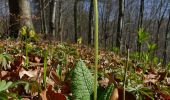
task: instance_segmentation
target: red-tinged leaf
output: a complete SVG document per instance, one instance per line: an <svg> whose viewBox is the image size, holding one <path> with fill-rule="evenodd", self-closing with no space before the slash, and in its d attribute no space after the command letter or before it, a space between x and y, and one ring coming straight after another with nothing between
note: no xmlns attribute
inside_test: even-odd
<svg viewBox="0 0 170 100"><path fill-rule="evenodd" d="M167 94L160 93L160 94L164 99L165 100L170 100L170 95L165 95Z"/></svg>
<svg viewBox="0 0 170 100"><path fill-rule="evenodd" d="M61 89L61 93L66 94L67 94L71 93L70 84L69 82L65 82L62 86Z"/></svg>
<svg viewBox="0 0 170 100"><path fill-rule="evenodd" d="M48 89L47 93L46 96L47 94L47 99L50 100L66 100L66 98L63 94L54 92L52 89L52 86L49 86Z"/></svg>
<svg viewBox="0 0 170 100"><path fill-rule="evenodd" d="M57 76L55 71L52 71L51 74L55 83L59 85L61 85L61 81L58 76Z"/></svg>

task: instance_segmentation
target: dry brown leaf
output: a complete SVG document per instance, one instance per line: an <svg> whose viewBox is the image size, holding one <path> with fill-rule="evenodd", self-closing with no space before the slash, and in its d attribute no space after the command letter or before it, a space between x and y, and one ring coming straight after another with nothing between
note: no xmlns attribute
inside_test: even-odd
<svg viewBox="0 0 170 100"><path fill-rule="evenodd" d="M3 77L8 74L8 71L1 71L1 77Z"/></svg>
<svg viewBox="0 0 170 100"><path fill-rule="evenodd" d="M40 95L42 99L43 100L47 100L46 91L47 90L43 90L40 94Z"/></svg>
<svg viewBox="0 0 170 100"><path fill-rule="evenodd" d="M167 77L166 81L167 79L167 84L170 85L170 77Z"/></svg>
<svg viewBox="0 0 170 100"><path fill-rule="evenodd" d="M40 57L36 57L34 58L36 63L40 63L41 59Z"/></svg>
<svg viewBox="0 0 170 100"><path fill-rule="evenodd" d="M115 88L112 92L112 94L110 98L110 100L118 100L119 96L119 93L117 88Z"/></svg>
<svg viewBox="0 0 170 100"><path fill-rule="evenodd" d="M19 73L19 77L21 78L25 75L29 76L30 78L35 77L37 77L38 70L37 69L35 70L31 70L27 71L24 69L22 69Z"/></svg>
<svg viewBox="0 0 170 100"><path fill-rule="evenodd" d="M54 92L52 89L52 86L49 86L47 92L47 96L48 100L66 100L66 98L63 94Z"/></svg>

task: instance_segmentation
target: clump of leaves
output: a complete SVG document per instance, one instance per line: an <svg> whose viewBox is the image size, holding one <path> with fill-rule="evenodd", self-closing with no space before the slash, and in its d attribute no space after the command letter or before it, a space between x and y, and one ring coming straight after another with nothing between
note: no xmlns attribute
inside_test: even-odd
<svg viewBox="0 0 170 100"><path fill-rule="evenodd" d="M7 82L4 80L0 80L0 99L3 100L8 100L8 97L15 97L16 99L16 95L11 93L7 93L6 90L9 89L9 88L12 84L12 82Z"/></svg>
<svg viewBox="0 0 170 100"><path fill-rule="evenodd" d="M149 34L146 32L145 32L144 28L140 28L138 32L138 42L141 43L145 42L149 37Z"/></svg>
<svg viewBox="0 0 170 100"><path fill-rule="evenodd" d="M33 29L29 29L27 26L23 26L22 28L21 26L20 33L21 35L20 36L21 40L23 40L26 41L24 40L29 41L37 41L38 40L38 36L37 35Z"/></svg>
<svg viewBox="0 0 170 100"><path fill-rule="evenodd" d="M4 80L0 80L0 100L8 100L8 97L15 99L18 99L20 97L16 95L18 94L12 93L10 93L5 90L8 90L9 88L13 88L20 84L27 84L25 86L25 90L28 90L29 86L29 83L24 81L10 82L12 81L7 82Z"/></svg>

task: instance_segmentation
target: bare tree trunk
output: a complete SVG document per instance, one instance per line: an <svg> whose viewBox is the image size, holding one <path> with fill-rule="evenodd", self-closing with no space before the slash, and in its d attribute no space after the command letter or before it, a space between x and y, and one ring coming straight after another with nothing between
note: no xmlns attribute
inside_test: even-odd
<svg viewBox="0 0 170 100"><path fill-rule="evenodd" d="M31 29L35 30L34 29L31 16L30 1L28 0L9 0L9 4L10 18L10 36L14 36L16 38L18 35L19 30L21 26L25 26L30 29Z"/></svg>
<svg viewBox="0 0 170 100"><path fill-rule="evenodd" d="M57 4L57 0L52 0L50 3L50 19L49 28L49 32L51 36L55 36L56 26L56 12Z"/></svg>
<svg viewBox="0 0 170 100"><path fill-rule="evenodd" d="M75 32L74 41L76 44L78 36L77 30L78 28L77 17L77 10L78 0L75 0L74 5L74 24Z"/></svg>
<svg viewBox="0 0 170 100"><path fill-rule="evenodd" d="M143 22L144 8L144 0L141 0L140 3L140 11L139 16L138 29L138 31L140 27L141 29L143 26ZM140 54L141 50L141 44L138 40L137 42L137 50ZM139 39L139 36L138 37Z"/></svg>
<svg viewBox="0 0 170 100"><path fill-rule="evenodd" d="M60 36L60 40L62 43L62 0L59 0L59 9L58 22L58 33Z"/></svg>
<svg viewBox="0 0 170 100"><path fill-rule="evenodd" d="M16 37L18 36L19 30L19 24L20 26L19 22L18 18L19 20L19 0L9 0L9 4L10 18L10 24L9 28L10 32L10 36L17 38Z"/></svg>
<svg viewBox="0 0 170 100"><path fill-rule="evenodd" d="M124 9L124 0L119 0L119 10L118 23L117 32L116 43L116 47L120 48L121 44L121 36L122 38L121 34L122 36L123 23Z"/></svg>
<svg viewBox="0 0 170 100"><path fill-rule="evenodd" d="M44 0L39 0L40 5L41 19L41 31L43 34L44 32L46 36L47 32L47 26L45 18L46 15L45 14L44 2L45 4Z"/></svg>
<svg viewBox="0 0 170 100"><path fill-rule="evenodd" d="M20 22L21 26L27 26L27 28L32 29L34 29L32 20L31 15L30 2L30 0L19 0L19 5L20 11L21 21Z"/></svg>
<svg viewBox="0 0 170 100"><path fill-rule="evenodd" d="M169 10L169 18L167 24L165 35L164 49L163 56L163 65L165 66L167 62L166 63L167 59L167 53L168 39L168 34L170 27L169 28L170 24L170 8Z"/></svg>
<svg viewBox="0 0 170 100"><path fill-rule="evenodd" d="M93 28L93 0L91 0L90 4L89 15L89 26L88 39L88 44L89 46L92 42Z"/></svg>
<svg viewBox="0 0 170 100"><path fill-rule="evenodd" d="M156 55L159 47L159 35L161 26L165 15L167 9L167 5L166 5L164 10L160 18L159 20L158 18L157 24L158 22L157 31L155 42L157 46L157 48L155 52L154 50L154 55ZM162 10L161 8L164 7L162 5L162 1L161 4L160 13L161 13L161 9Z"/></svg>

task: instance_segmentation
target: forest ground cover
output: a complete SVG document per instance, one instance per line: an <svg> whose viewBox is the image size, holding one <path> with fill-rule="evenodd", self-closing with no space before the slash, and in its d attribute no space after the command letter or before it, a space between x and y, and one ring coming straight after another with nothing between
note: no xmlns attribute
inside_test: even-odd
<svg viewBox="0 0 170 100"><path fill-rule="evenodd" d="M93 48L77 43L78 44L59 43L61 42L43 40L36 42L28 42L17 40L6 39L4 40L0 40L0 80L0 95L1 95L0 99L4 100L9 99L30 99L35 100L39 99L48 100L53 100L80 99L85 100L90 99L93 92L94 61L95 57ZM163 68L160 64L142 61L138 61L135 57L130 54L130 59L128 60L127 54L121 55L112 51L99 50L98 83L99 83L98 90L98 100L123 100L123 90L125 85L125 97L126 99L130 98L140 100L152 100L156 99L169 100L170 98L170 86L169 88L170 82L169 65ZM126 76L126 80L124 79Z"/></svg>

